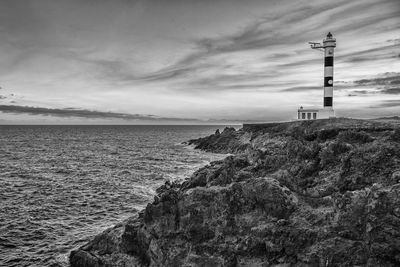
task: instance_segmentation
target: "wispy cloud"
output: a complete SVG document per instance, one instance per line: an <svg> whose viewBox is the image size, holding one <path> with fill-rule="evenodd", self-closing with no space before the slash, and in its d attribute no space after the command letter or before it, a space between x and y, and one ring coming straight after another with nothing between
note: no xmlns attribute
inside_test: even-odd
<svg viewBox="0 0 400 267"><path fill-rule="evenodd" d="M384 14L376 13L369 17L364 17L355 23L341 24L343 17L351 17L362 9L368 12L379 6L379 3L357 1L353 3L338 2L334 3L325 3L317 7L305 7L286 12L285 17L281 14L265 16L248 25L241 30L231 34L210 38L203 38L194 41L195 52L188 55L179 61L157 72L142 78L151 81L167 81L171 82L170 88L177 89L182 88L187 91L193 90L197 93L199 89L206 91L212 90L219 91L234 90L238 89L250 91L255 88L261 88L272 91L279 89L284 92L315 90L321 88L316 86L297 86L292 88L282 87L282 83L298 83L301 75L308 66L317 66L321 61L317 54L312 58L306 54L309 49L305 43L316 35L321 22L330 20L334 32L342 33L358 31L362 34L362 30L383 20L397 18L398 10L393 10ZM354 63L388 59L398 56L395 52L399 45L395 40L388 43L383 42L372 48L366 47L360 47L360 51L339 54L336 59L340 62ZM246 71L238 65L232 64L237 58L239 62L241 57L245 57L241 61L248 66L251 66L251 71ZM259 59L246 60L245 53L254 57L259 55ZM393 2L387 1L384 5L391 6ZM338 90L347 86L337 85ZM285 32L281 29L285 24ZM297 48L291 44L298 44ZM250 79L254 83L247 83ZM283 71L277 73L278 69ZM305 23L309 27L304 27ZM179 82L175 82L178 78Z"/></svg>
<svg viewBox="0 0 400 267"><path fill-rule="evenodd" d="M379 104L372 106L370 107L373 108L385 108L400 107L400 99L398 100L387 100L383 101Z"/></svg>
<svg viewBox="0 0 400 267"><path fill-rule="evenodd" d="M305 92L317 90L322 90L322 87L320 86L294 86L296 87L292 87L281 90L283 92Z"/></svg>
<svg viewBox="0 0 400 267"><path fill-rule="evenodd" d="M400 73L392 72L387 73L379 74L378 77L367 79L363 79L354 81L355 84L360 85L378 86L389 85L396 85L400 84Z"/></svg>
<svg viewBox="0 0 400 267"><path fill-rule="evenodd" d="M386 94L396 95L400 94L400 88L398 87L396 88L391 88L383 89L381 92L381 93Z"/></svg>
<svg viewBox="0 0 400 267"><path fill-rule="evenodd" d="M198 118L227 117L236 112L239 106L242 111L238 116L246 118L265 112L266 118L279 108L276 117L288 119L296 105L308 102L312 105L321 101L323 66L323 54L309 48L308 41L320 41L331 30L339 42L335 51L335 103L346 102L349 94L360 108L369 105L373 96L381 99L398 96L399 74L376 75L399 68L399 42L400 7L397 0L340 0L336 1L322 0L276 0L270 1L254 0L244 1L236 0L206 1L200 4L195 1L124 1L66 1L29 0L23 4L12 1L0 2L0 32L4 38L0 50L3 57L0 63L0 73L5 89L2 104L13 99L3 100L13 92L19 96L17 105L63 107L67 105L81 108L79 112L62 109L26 111L30 114L60 114L50 116L113 116L124 119L135 113L163 114L167 117L181 117L187 114ZM103 110L120 110L127 112L113 115ZM251 110L252 106L260 109L256 112ZM101 110L91 113L90 109Z"/></svg>
<svg viewBox="0 0 400 267"><path fill-rule="evenodd" d="M388 72L371 76L371 78L356 80L349 82L338 82L338 85L335 85L335 91L345 92L349 96L363 96L396 95L400 94L400 89L398 86L400 83L400 73L394 72Z"/></svg>

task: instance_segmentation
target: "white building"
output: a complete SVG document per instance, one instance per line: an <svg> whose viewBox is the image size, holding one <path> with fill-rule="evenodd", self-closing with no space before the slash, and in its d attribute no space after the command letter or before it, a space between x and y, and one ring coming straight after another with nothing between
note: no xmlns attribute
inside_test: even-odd
<svg viewBox="0 0 400 267"><path fill-rule="evenodd" d="M304 108L301 106L298 110L297 115L297 119L300 120L308 120L325 119L335 117L335 114L333 109L322 109L318 107L308 107Z"/></svg>

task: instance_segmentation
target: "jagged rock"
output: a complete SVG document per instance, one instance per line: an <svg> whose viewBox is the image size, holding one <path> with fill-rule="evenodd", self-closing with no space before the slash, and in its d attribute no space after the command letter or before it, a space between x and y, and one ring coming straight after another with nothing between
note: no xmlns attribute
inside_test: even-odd
<svg viewBox="0 0 400 267"><path fill-rule="evenodd" d="M189 141L199 148L209 151L236 154L202 168L181 184L168 182L158 189L154 202L149 204L143 212L120 225L106 231L81 248L72 252L70 258L71 266L264 266L400 266L400 159L399 126L375 121L343 119L300 122L278 123L262 125L247 125L238 131L228 128L211 136Z"/></svg>
<svg viewBox="0 0 400 267"><path fill-rule="evenodd" d="M70 261L71 267L79 266L80 267L107 267L142 266L139 260L136 258L127 254L125 249L121 246L123 233L124 233L125 225L118 225L115 227L107 230L96 237L86 245L75 251L72 251L70 255Z"/></svg>

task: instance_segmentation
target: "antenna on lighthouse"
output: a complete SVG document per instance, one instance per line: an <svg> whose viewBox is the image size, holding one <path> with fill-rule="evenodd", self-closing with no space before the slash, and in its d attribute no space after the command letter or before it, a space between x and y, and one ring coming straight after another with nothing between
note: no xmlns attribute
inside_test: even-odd
<svg viewBox="0 0 400 267"><path fill-rule="evenodd" d="M321 51L323 51L323 47L324 49L323 45L320 44L322 43L314 42L308 42L311 46L312 49L317 49Z"/></svg>

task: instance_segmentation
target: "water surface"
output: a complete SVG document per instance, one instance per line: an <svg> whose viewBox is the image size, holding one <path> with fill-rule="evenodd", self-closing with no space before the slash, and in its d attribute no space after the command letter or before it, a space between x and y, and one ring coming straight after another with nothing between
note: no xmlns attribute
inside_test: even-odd
<svg viewBox="0 0 400 267"><path fill-rule="evenodd" d="M144 207L153 198L156 188L168 180L182 180L195 170L213 160L220 159L223 155L210 154L188 148L181 144L183 141L211 134L218 128L222 130L223 126L0 126L0 266L66 266L70 250L82 245L91 236L125 219Z"/></svg>

